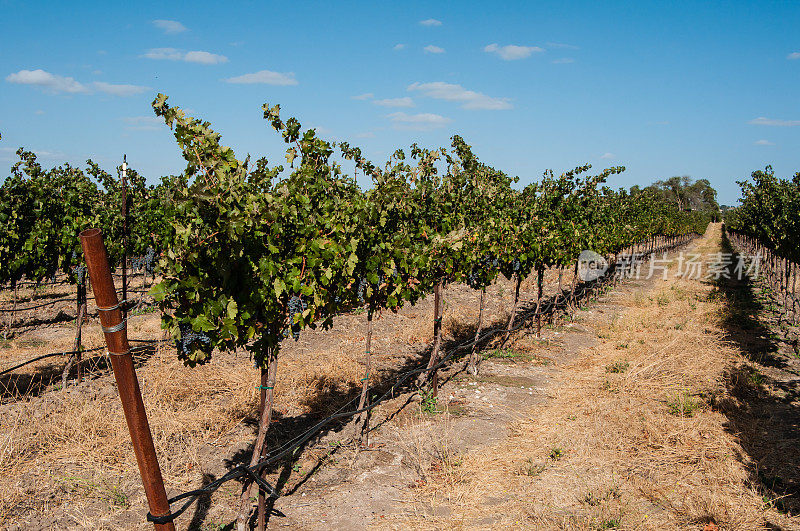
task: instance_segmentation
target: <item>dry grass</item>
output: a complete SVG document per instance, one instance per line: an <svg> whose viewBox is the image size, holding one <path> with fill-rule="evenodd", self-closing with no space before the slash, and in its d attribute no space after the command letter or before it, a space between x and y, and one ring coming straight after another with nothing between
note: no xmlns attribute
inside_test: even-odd
<svg viewBox="0 0 800 531"><path fill-rule="evenodd" d="M64 390L45 390L36 396L16 396L0 410L0 527L122 529L149 528L143 517L147 510L127 430L110 374ZM219 355L207 366L189 369L176 360L173 347L164 345L137 371L168 493L196 487L210 474L218 476L226 471L226 461L240 457L254 441L258 374L246 353ZM299 342L287 342L280 358L275 406L278 420L303 415L323 416L339 406L356 387L363 374L364 315L350 314L338 319L334 330L305 332ZM430 339L432 302L426 300L397 314L385 314L376 323L373 347L377 374L388 374L420 353ZM0 368L37 355L72 348L74 321L18 330L15 338L0 347ZM452 337L477 319L479 294L463 286L451 286L446 290L445 337ZM489 289L487 321L505 320L513 294L513 283L502 280ZM238 485L232 483L216 493L206 521L229 521L234 518ZM158 314L148 314L131 318L128 336L135 338L161 338ZM59 375L65 359L54 357L15 372L28 377L49 370ZM84 326L83 343L86 348L104 345L102 336L95 320ZM43 310L16 316L20 319L53 318ZM534 284L525 282L522 297L533 298ZM75 286L60 286L49 290L66 295ZM443 449L438 459L448 467L449 454ZM178 522L184 529L189 519L183 516ZM7 293L0 293L0 300L9 298Z"/></svg>
<svg viewBox="0 0 800 531"><path fill-rule="evenodd" d="M658 282L650 292L635 292L619 302L625 309L611 323L596 325L601 343L563 370L553 401L514 426L507 441L491 449L467 455L460 468L460 481L431 482L415 493L419 497L413 507L386 526L397 529L521 528L538 529L765 529L765 517L788 526L792 520L766 507L758 490L748 486L747 457L734 437L725 430L726 417L709 406L725 395L724 378L726 369L742 361L741 353L721 341L723 331L719 323L720 301L709 299L710 286L693 280L672 279ZM699 242L700 252L715 252L719 247L718 227ZM614 364L625 369L609 371Z"/></svg>
<svg viewBox="0 0 800 531"><path fill-rule="evenodd" d="M631 309L599 333L614 337L565 372L566 382L553 402L535 418L518 423L508 444L489 455L464 457L440 432L435 438L421 433L408 451L435 465L422 471L427 484L414 492L427 495L428 505L411 505L415 518L396 523L420 528L508 526L586 528L621 517L624 526L674 524L711 515L719 524L746 515L744 522L755 522L760 514L755 493L743 490L736 445L720 430L721 416L704 407L683 418L668 413L671 399L683 413L687 399L717 390L723 360L735 359L735 353L723 350L710 327L713 303L699 301L707 287L678 282L678 289L666 288L661 294L636 296L624 303ZM126 428L111 377L105 376L74 388L28 397L0 408L0 526L106 529L150 528L144 521L146 506ZM166 483L173 492L198 486L209 474L217 476L226 470L225 461L246 450L253 441L258 375L247 354L217 355L210 365L189 370L176 360L172 347L163 347L137 371ZM330 413L355 387L363 374L364 315L348 315L338 319L334 330L304 333L299 342L287 342L279 364L276 403L277 419ZM378 374L388 374L422 350L430 337L431 300L378 319L373 347ZM70 324L29 331L0 351L3 366L34 355L70 347L73 328ZM462 285L447 288L444 327L445 338L452 338L477 319L478 294ZM513 282L502 280L488 290L486 321L504 322L513 296ZM232 521L239 484L231 484L214 495L207 522ZM133 318L129 328L131 337L160 338L157 314ZM94 323L86 326L83 340L87 346L102 345L102 336ZM522 300L532 300L536 293L533 276L522 284ZM741 507L728 507L727 512L710 513L736 497L741 496ZM547 293L554 292L558 272L546 272ZM607 372L606 367L623 359L629 364L625 371ZM506 515L495 521L480 523L486 512ZM51 363L57 367L63 359L27 367L32 373ZM698 487L708 495L684 495ZM183 516L178 522L184 529L189 519ZM44 344L24 343L36 337ZM561 449L561 456L551 457L554 449Z"/></svg>

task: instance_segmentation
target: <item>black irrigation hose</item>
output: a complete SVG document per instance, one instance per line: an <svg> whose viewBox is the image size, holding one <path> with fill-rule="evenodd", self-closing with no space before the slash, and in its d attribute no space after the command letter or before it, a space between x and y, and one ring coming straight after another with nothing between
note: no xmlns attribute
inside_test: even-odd
<svg viewBox="0 0 800 531"><path fill-rule="evenodd" d="M19 312L31 310L63 302L77 302L77 298L66 297L68 298L62 298L56 299L33 306L17 308L16 309L10 308L0 308L0 312ZM148 292L144 290L129 290L127 294L136 294L138 293L143 294ZM87 302L90 300L94 301L94 296L86 298ZM118 294L122 294L122 290L118 290Z"/></svg>
<svg viewBox="0 0 800 531"><path fill-rule="evenodd" d="M269 498L278 499L281 495L257 473L265 467L280 460L308 441L326 425L338 419L351 417L369 411L394 395L394 391L411 376L432 370L437 370L446 364L456 353L473 345L484 341L491 336L502 333L512 333L526 327L526 321L546 313L540 307L540 311L525 315L521 323L511 329L499 328L487 331L482 336L464 342L452 348L451 352L445 356L430 369L424 365L400 374L390 388L378 398L365 407L351 411L341 412L347 407L355 403L359 397L355 397L339 408L337 412L320 421L310 428L271 452L273 455L251 466L240 465L216 480L201 488L185 492L168 499L170 505L181 500L189 498L179 509L167 515L157 517L148 512L146 520L156 524L165 524L173 521L190 507L199 497L211 494L226 482L248 476L263 489L269 493ZM600 283L605 285L611 279L610 274ZM550 302L547 308L555 306L555 302ZM670 248L678 247L683 243L670 246Z"/></svg>
<svg viewBox="0 0 800 531"><path fill-rule="evenodd" d="M65 352L58 352L45 354L26 361L19 364L10 368L4 370L0 372L0 376L4 375L17 369L40 360L45 359L50 357L71 355L79 352L77 351L67 351ZM96 347L96 348L84 350L80 351L81 353L90 352L101 350L106 347Z"/></svg>
<svg viewBox="0 0 800 531"><path fill-rule="evenodd" d="M55 352L41 355L23 362L10 368L4 370L0 372L0 377L22 367L50 357L73 355L73 354L82 353L94 352L105 349L107 347L95 347L95 348L76 351ZM154 340L134 339L130 339L127 341L148 344L156 344L169 342L171 340ZM145 348L145 345L138 347L134 347L132 350Z"/></svg>

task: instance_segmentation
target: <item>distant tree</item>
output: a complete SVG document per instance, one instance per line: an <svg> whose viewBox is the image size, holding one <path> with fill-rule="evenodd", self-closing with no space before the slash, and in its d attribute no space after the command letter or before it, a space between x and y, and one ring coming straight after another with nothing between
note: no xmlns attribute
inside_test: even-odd
<svg viewBox="0 0 800 531"><path fill-rule="evenodd" d="M719 206L716 199L717 193L708 179L701 179L694 181L688 176L675 176L668 179L657 181L645 189L654 192L665 201L676 204L679 210L719 211ZM633 187L630 192L635 193Z"/></svg>

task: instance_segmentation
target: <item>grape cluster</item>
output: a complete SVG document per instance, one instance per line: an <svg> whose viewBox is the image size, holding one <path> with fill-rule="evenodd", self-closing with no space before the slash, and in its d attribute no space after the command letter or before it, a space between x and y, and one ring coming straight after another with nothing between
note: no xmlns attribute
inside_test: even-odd
<svg viewBox="0 0 800 531"><path fill-rule="evenodd" d="M155 267L156 257L155 251L152 247L148 247L145 255L139 258L132 259L131 264L133 271L141 271L143 268L148 275L152 275Z"/></svg>
<svg viewBox="0 0 800 531"><path fill-rule="evenodd" d="M176 342L176 346L180 354L184 356L189 357L194 350L193 346L199 342L201 343L200 348L202 348L210 346L211 340L209 336L201 332L195 332L188 323L179 323L180 337Z"/></svg>
<svg viewBox="0 0 800 531"><path fill-rule="evenodd" d="M294 318L295 315L302 312L307 309L308 305L300 296L294 295L289 299L287 307L289 315L291 316L291 326L284 331L284 337L288 337L290 332L296 342L299 338L301 327L299 323L295 323Z"/></svg>
<svg viewBox="0 0 800 531"><path fill-rule="evenodd" d="M360 303L363 304L365 303L365 293L368 286L368 282L364 276L359 281L357 289L357 296Z"/></svg>
<svg viewBox="0 0 800 531"><path fill-rule="evenodd" d="M77 285L81 285L85 283L86 274L87 270L85 265L79 265L72 268L72 272L76 279Z"/></svg>
<svg viewBox="0 0 800 531"><path fill-rule="evenodd" d="M499 262L495 256L491 254L485 254L478 263L469 273L467 279L467 284L474 289L479 289L483 287L481 284L482 280L481 273L492 270L495 270L499 268Z"/></svg>

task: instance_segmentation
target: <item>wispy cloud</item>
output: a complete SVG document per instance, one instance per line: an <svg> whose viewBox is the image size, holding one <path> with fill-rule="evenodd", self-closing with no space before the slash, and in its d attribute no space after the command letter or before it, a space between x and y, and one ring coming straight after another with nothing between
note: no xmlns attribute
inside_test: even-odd
<svg viewBox="0 0 800 531"><path fill-rule="evenodd" d="M424 131L444 127L453 120L440 115L431 113L423 113L410 115L403 112L396 112L388 115L393 124L395 129L406 130Z"/></svg>
<svg viewBox="0 0 800 531"><path fill-rule="evenodd" d="M787 55L787 59L792 60L796 60L800 59L800 52L793 52Z"/></svg>
<svg viewBox="0 0 800 531"><path fill-rule="evenodd" d="M792 120L772 119L764 117L759 117L749 121L748 124L755 125L776 126L787 127L800 126L800 120Z"/></svg>
<svg viewBox="0 0 800 531"><path fill-rule="evenodd" d="M576 61L572 58L560 58L552 61L553 64L568 64L573 63Z"/></svg>
<svg viewBox="0 0 800 531"><path fill-rule="evenodd" d="M364 93L359 95L353 96L352 95L352 99L357 100L366 100L374 98L374 94L370 92L371 93Z"/></svg>
<svg viewBox="0 0 800 531"><path fill-rule="evenodd" d="M424 50L426 53L439 54L445 53L445 50L443 48L433 45L429 45L424 47Z"/></svg>
<svg viewBox="0 0 800 531"><path fill-rule="evenodd" d="M376 105L388 107L406 107L404 108L414 107L414 103L411 97L400 97L398 98L391 98L376 100L373 103Z"/></svg>
<svg viewBox="0 0 800 531"><path fill-rule="evenodd" d="M506 61L517 60L523 59L529 57L533 52L539 53L544 52L544 48L533 46L527 46L511 45L499 46L495 42L484 47L484 51L488 53L494 53L502 59Z"/></svg>
<svg viewBox="0 0 800 531"><path fill-rule="evenodd" d="M91 84L97 91L112 95L126 97L142 93L148 90L148 87L128 84L115 84L104 82L95 82Z"/></svg>
<svg viewBox="0 0 800 531"><path fill-rule="evenodd" d="M178 21L170 20L158 19L151 22L157 28L161 30L166 34L176 34L188 31L188 28Z"/></svg>
<svg viewBox="0 0 800 531"><path fill-rule="evenodd" d="M40 69L34 70L23 70L9 75L4 79L10 83L32 86L38 87L47 92L56 94L60 93L75 94L89 94L99 92L117 96L132 96L146 91L149 87L127 84L115 84L104 82L94 82L86 84L80 82L71 77L57 75Z"/></svg>
<svg viewBox="0 0 800 531"><path fill-rule="evenodd" d="M775 144L765 139L761 139L754 142L754 145L763 146L774 146Z"/></svg>
<svg viewBox="0 0 800 531"><path fill-rule="evenodd" d="M60 151L43 150L41 149L32 148L28 150L36 154L37 158L41 159L54 160L58 159L63 160L67 158L67 156L64 152ZM7 147L0 147L0 160L3 160L7 161L16 159L16 154L17 148Z"/></svg>
<svg viewBox="0 0 800 531"><path fill-rule="evenodd" d="M34 70L23 70L9 75L4 79L8 82L18 84L36 86L53 93L70 93L74 94L91 92L88 87L71 77L61 76L39 69Z"/></svg>
<svg viewBox="0 0 800 531"><path fill-rule="evenodd" d="M224 55L216 54L204 51L190 51L185 54L183 61L204 64L219 64L228 62L228 58Z"/></svg>
<svg viewBox="0 0 800 531"><path fill-rule="evenodd" d="M554 49L563 49L578 50L579 48L580 47L574 45L562 43L551 42L547 42L546 47Z"/></svg>
<svg viewBox="0 0 800 531"><path fill-rule="evenodd" d="M357 139L358 138L374 138L376 133L369 131L368 132L364 132L356 134Z"/></svg>
<svg viewBox="0 0 800 531"><path fill-rule="evenodd" d="M297 85L298 83L293 72L284 73L267 70L262 70L257 72L242 75L225 79L224 81L228 83L239 84L264 84L282 86Z"/></svg>
<svg viewBox="0 0 800 531"><path fill-rule="evenodd" d="M422 83L414 83L408 86L407 91L419 91L424 95L431 98L461 103L462 108L472 110L501 110L510 109L513 107L508 98L501 98L491 97L481 93L465 89L461 85L448 83L439 81L440 82Z"/></svg>
<svg viewBox="0 0 800 531"><path fill-rule="evenodd" d="M429 19L422 20L418 23L421 25L429 27L437 27L442 25L442 22L438 20L433 18L429 18Z"/></svg>
<svg viewBox="0 0 800 531"><path fill-rule="evenodd" d="M163 120L154 116L137 116L133 117L125 117L121 119L127 124L125 129L132 130L139 130L148 131L161 129L164 125Z"/></svg>
<svg viewBox="0 0 800 531"><path fill-rule="evenodd" d="M607 152L600 156L600 159L614 159L615 157L615 155L613 153Z"/></svg>
<svg viewBox="0 0 800 531"><path fill-rule="evenodd" d="M402 43L397 43L399 44L394 45L392 49L395 51L397 51L402 50L406 48L406 44Z"/></svg>
<svg viewBox="0 0 800 531"><path fill-rule="evenodd" d="M194 63L211 65L212 64L219 64L228 62L228 58L224 55L216 54L205 51L192 51L186 52L173 48L154 48L149 50L140 57L157 60L165 60L182 61Z"/></svg>

